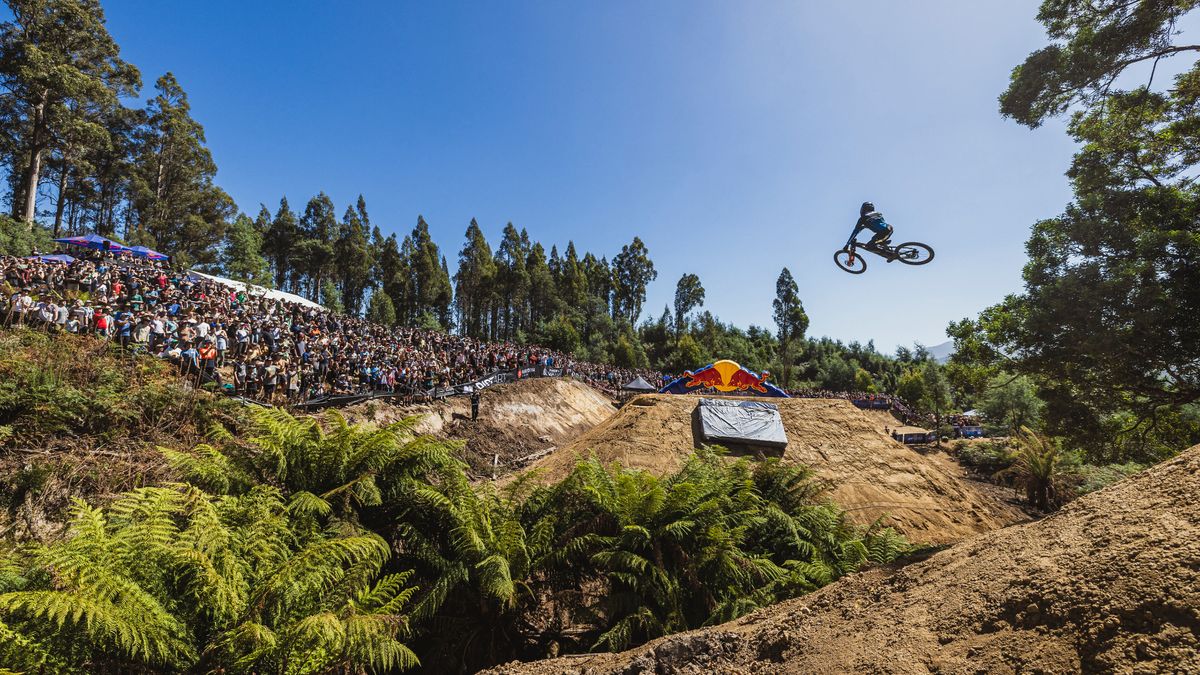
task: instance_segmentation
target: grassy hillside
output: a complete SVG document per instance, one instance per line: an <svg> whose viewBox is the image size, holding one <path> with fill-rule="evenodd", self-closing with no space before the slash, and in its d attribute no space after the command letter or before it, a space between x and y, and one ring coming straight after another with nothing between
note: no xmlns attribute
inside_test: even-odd
<svg viewBox="0 0 1200 675"><path fill-rule="evenodd" d="M70 497L103 496L155 482L169 474L156 445L189 445L200 441L213 422L232 424L244 414L240 405L206 391L195 390L185 384L167 364L148 358L133 358L103 340L74 336L53 336L30 330L0 331L0 513L0 532L20 531L25 535L42 536L63 516Z"/></svg>

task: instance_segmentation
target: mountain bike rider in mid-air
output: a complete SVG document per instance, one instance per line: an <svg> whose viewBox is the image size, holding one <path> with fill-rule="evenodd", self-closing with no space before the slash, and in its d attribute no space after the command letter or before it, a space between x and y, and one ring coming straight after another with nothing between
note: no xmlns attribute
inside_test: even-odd
<svg viewBox="0 0 1200 675"><path fill-rule="evenodd" d="M893 233L893 227L885 221L881 213L875 210L874 204L868 201L862 204L860 210L860 217L857 222L847 245L856 240L859 233L865 229L871 230L874 234L864 246L868 248L877 248L882 249L886 248ZM890 257L887 262L892 262Z"/></svg>

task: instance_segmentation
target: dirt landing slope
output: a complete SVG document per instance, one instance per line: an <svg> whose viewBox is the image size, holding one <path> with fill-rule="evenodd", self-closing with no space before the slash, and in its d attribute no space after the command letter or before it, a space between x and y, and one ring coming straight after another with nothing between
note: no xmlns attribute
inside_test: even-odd
<svg viewBox="0 0 1200 675"><path fill-rule="evenodd" d="M1200 673L1200 449L1199 445L1168 462L1074 502L1052 517L977 537L889 575L881 570L849 577L811 595L770 607L728 624L661 639L629 652L505 666L499 673L842 673L1058 673L1081 672L1146 673Z"/></svg>
<svg viewBox="0 0 1200 675"><path fill-rule="evenodd" d="M566 378L537 378L492 387L482 391L479 420L471 422L469 396L454 397L426 405L398 406L378 402L361 404L347 409L346 414L352 421L371 421L382 424L415 415L421 418L416 428L418 432L443 438L468 441L463 454L477 476L488 477L507 473L522 466L521 459L568 443L615 413L612 401L591 386Z"/></svg>
<svg viewBox="0 0 1200 675"><path fill-rule="evenodd" d="M847 401L814 399L776 399L789 441L782 459L806 464L832 483L831 499L846 509L855 521L866 524L878 518L902 531L911 541L930 544L948 543L1028 519L1019 509L981 491L956 468L898 444L883 432L882 426ZM695 446L692 414L699 400L695 396L645 395L637 398L606 422L600 424L565 447L531 465L544 471L546 481L565 476L580 456L592 453L603 461L664 474L678 468Z"/></svg>
<svg viewBox="0 0 1200 675"><path fill-rule="evenodd" d="M904 425L904 423L895 417L890 411L882 410L861 410L864 416L876 423L875 426L881 430L894 430Z"/></svg>

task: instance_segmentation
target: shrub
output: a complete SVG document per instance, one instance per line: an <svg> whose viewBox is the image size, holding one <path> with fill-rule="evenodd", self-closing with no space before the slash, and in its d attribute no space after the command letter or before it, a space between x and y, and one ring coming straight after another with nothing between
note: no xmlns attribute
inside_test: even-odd
<svg viewBox="0 0 1200 675"><path fill-rule="evenodd" d="M52 251L55 245L46 229L38 224L34 224L31 229L28 224L14 219L6 215L0 215L0 255L19 256L29 256L36 250L40 252Z"/></svg>
<svg viewBox="0 0 1200 675"><path fill-rule="evenodd" d="M969 441L961 440L956 443L955 448L959 461L963 464L979 472L990 476L1010 467L1015 460L1013 453L1007 446L1007 442L990 440L982 441Z"/></svg>

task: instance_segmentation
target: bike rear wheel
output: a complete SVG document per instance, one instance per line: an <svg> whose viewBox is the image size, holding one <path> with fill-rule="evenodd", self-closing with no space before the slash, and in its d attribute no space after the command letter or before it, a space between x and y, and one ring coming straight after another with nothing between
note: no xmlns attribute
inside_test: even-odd
<svg viewBox="0 0 1200 675"><path fill-rule="evenodd" d="M894 247L894 253L897 260L905 264L912 265L924 265L931 261L934 257L934 252L932 248L924 243L916 242L905 242Z"/></svg>
<svg viewBox="0 0 1200 675"><path fill-rule="evenodd" d="M834 253L835 264L842 270L852 274L860 274L866 271L866 262L862 255L845 249L841 249Z"/></svg>

